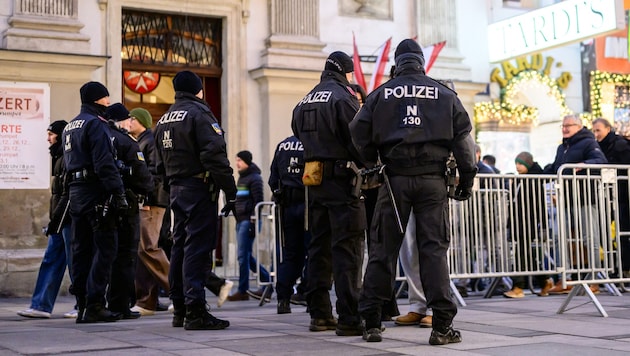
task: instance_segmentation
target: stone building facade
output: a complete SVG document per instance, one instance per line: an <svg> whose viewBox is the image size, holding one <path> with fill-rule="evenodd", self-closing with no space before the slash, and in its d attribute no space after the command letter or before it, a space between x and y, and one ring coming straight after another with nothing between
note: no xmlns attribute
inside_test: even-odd
<svg viewBox="0 0 630 356"><path fill-rule="evenodd" d="M190 69L202 75L209 102L225 128L229 155L232 160L238 150L248 149L254 153L254 161L262 168L265 181L276 143L289 135L292 108L318 81L325 59L330 52L340 50L352 54L352 35L354 31L360 55L373 55L388 37L392 36L392 51L402 39L417 36L420 43L429 44L445 40L447 44L430 74L436 78L453 80L460 96L471 116L476 94L485 89L490 68L484 49L485 28L494 0L389 0L358 2L343 0L33 0L0 0L0 82L34 82L50 84L51 121L62 119L71 120L78 112L80 105L78 92L81 85L90 80L100 81L109 88L112 102L122 102L130 108L141 106L148 108L156 120L172 101L171 77L180 69ZM25 296L31 293L46 240L40 229L48 223L48 190L0 190L0 294ZM160 79L154 92L133 91L128 81L132 72L149 73ZM227 220L224 226L224 260L229 271L236 263L232 220ZM369 80L374 64L364 63L363 69ZM48 152L41 152L41 157L47 157Z"/></svg>

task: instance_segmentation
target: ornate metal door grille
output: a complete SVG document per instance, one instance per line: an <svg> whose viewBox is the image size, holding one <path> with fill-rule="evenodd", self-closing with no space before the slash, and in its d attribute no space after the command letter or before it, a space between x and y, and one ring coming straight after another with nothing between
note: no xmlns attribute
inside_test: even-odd
<svg viewBox="0 0 630 356"><path fill-rule="evenodd" d="M221 69L221 53L222 23L221 19L213 18L142 12L124 9L122 15L122 53L123 67L130 68L141 66L146 69L158 64L163 70L165 66L188 67L197 67L209 75L220 75Z"/></svg>

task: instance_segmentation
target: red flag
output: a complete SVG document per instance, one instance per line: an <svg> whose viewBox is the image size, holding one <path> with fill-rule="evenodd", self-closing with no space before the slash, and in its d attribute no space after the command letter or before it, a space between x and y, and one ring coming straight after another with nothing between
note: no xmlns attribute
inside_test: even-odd
<svg viewBox="0 0 630 356"><path fill-rule="evenodd" d="M365 80L360 60L356 43L355 38L354 31L353 34L353 55L354 75L356 83L362 87L365 90L366 87Z"/></svg>
<svg viewBox="0 0 630 356"><path fill-rule="evenodd" d="M440 51L445 47L446 41L442 41L426 47L422 48L424 56L426 61L425 66L425 72L428 73L435 61Z"/></svg>
<svg viewBox="0 0 630 356"><path fill-rule="evenodd" d="M392 38L391 37L379 48L381 49L376 60L375 69L370 82L367 92L369 93L381 84L381 83L385 69L385 67L389 60L389 54L391 43Z"/></svg>

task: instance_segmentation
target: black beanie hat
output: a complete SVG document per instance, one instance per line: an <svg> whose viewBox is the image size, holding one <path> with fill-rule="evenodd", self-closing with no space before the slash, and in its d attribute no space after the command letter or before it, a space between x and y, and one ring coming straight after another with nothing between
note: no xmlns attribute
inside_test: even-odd
<svg viewBox="0 0 630 356"><path fill-rule="evenodd" d="M109 120L117 121L121 121L125 120L129 118L129 112L122 103L116 103L107 107L105 114L105 118Z"/></svg>
<svg viewBox="0 0 630 356"><path fill-rule="evenodd" d="M67 122L63 120L58 120L53 122L48 126L47 131L49 131L59 136L62 134L63 130L67 124Z"/></svg>
<svg viewBox="0 0 630 356"><path fill-rule="evenodd" d="M423 51L422 50L420 46L415 40L411 39L406 39L402 41L401 41L397 47L395 51L395 58L400 57L398 56L407 53L413 53L421 56L424 57Z"/></svg>
<svg viewBox="0 0 630 356"><path fill-rule="evenodd" d="M394 59L396 62L396 67L399 67L406 63L408 63L410 59L414 58L420 62L420 66L424 67L425 60L424 59L424 54L419 44L414 40L408 38L400 42L396 48L396 52L394 52Z"/></svg>
<svg viewBox="0 0 630 356"><path fill-rule="evenodd" d="M237 153L237 157L238 157L249 166L250 165L251 165L253 157L251 152L246 150L245 150Z"/></svg>
<svg viewBox="0 0 630 356"><path fill-rule="evenodd" d="M354 71L353 60L345 53L340 51L336 51L331 53L327 59L325 66L325 70L335 71L342 74L349 73Z"/></svg>
<svg viewBox="0 0 630 356"><path fill-rule="evenodd" d="M528 170L533 166L534 162L532 154L528 152L520 152L516 157L514 162L519 163L525 166Z"/></svg>
<svg viewBox="0 0 630 356"><path fill-rule="evenodd" d="M176 92L180 91L190 93L194 95L198 94L203 88L202 81L200 77L196 74L190 71L185 70L177 73L173 79L173 86Z"/></svg>
<svg viewBox="0 0 630 356"><path fill-rule="evenodd" d="M91 81L84 84L80 89L80 95L82 104L86 104L93 103L98 100L102 98L107 97L110 95L106 87L99 82Z"/></svg>

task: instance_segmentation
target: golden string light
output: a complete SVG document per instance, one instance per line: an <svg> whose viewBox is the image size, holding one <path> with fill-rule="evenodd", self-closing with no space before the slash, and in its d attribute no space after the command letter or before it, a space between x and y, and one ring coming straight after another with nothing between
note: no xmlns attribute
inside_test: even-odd
<svg viewBox="0 0 630 356"><path fill-rule="evenodd" d="M558 85L557 81L534 70L527 70L519 73L511 79L501 92L500 102L483 102L475 104L474 109L474 118L477 123L488 122L496 122L504 124L519 125L531 125L535 126L538 122L539 112L537 108L515 103L514 99L520 91L528 87L532 87L536 84L541 84L549 88L548 95L554 99L558 104L561 110L563 116L570 113L570 109L566 106L565 97Z"/></svg>

